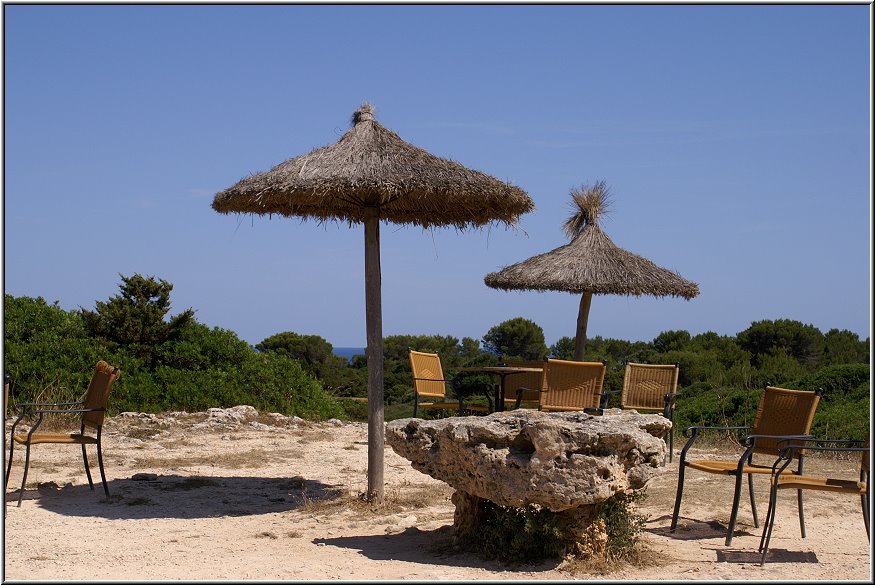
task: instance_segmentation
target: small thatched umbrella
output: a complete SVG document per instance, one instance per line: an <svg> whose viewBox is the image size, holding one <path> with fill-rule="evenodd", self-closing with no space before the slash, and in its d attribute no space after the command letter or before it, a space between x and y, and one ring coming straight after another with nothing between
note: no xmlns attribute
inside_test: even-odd
<svg viewBox="0 0 875 585"><path fill-rule="evenodd" d="M603 180L592 186L583 186L571 192L576 212L565 222L564 229L571 242L549 252L535 256L487 275L484 280L487 286L507 290L517 289L542 291L555 290L582 294L577 322L574 359L582 362L584 358L588 317L593 294L679 296L689 300L699 294L698 285L683 278L678 274L662 268L642 257L617 247L598 225L598 216L607 210L608 202L608 189Z"/></svg>
<svg viewBox="0 0 875 585"><path fill-rule="evenodd" d="M212 208L221 213L275 214L313 218L318 221L343 220L349 223L364 223L365 241L365 279L368 379L368 413L369 435L368 464L368 498L383 499L384 434L383 361L379 227L380 220L425 227L450 226L462 229L496 223L515 225L520 215L533 209L533 202L522 189L452 161L438 157L408 143L375 121L372 107L366 102L352 116L353 127L334 144L288 160L267 171L246 178L215 196Z"/></svg>

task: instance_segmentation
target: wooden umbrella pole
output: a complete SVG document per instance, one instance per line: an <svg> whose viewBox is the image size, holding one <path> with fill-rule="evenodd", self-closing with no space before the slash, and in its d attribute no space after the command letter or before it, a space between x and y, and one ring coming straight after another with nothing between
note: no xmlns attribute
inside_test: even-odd
<svg viewBox="0 0 875 585"><path fill-rule="evenodd" d="M577 320L577 326L575 340L575 347L573 359L576 361L584 361L588 320L588 315L590 310L592 295L590 291L585 291L581 298L579 312Z"/></svg>
<svg viewBox="0 0 875 585"><path fill-rule="evenodd" d="M381 294L380 240L379 233L379 208L367 208L364 222L365 232L365 280L368 382L368 491L367 496L370 501L382 502L384 495L384 384Z"/></svg>

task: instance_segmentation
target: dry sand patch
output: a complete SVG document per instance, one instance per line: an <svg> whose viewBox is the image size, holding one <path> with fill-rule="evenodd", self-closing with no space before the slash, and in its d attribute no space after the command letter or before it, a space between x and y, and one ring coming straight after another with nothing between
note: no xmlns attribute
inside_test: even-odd
<svg viewBox="0 0 875 585"><path fill-rule="evenodd" d="M36 445L22 508L15 507L24 453L18 447L6 496L4 579L11 580L82 579L150 580L247 579L280 580L475 580L559 580L582 579L621 580L870 580L871 548L863 528L859 500L826 493L805 494L806 539L800 539L794 496L782 498L767 565L760 569L757 551L761 530L753 527L749 503L744 502L739 517L739 531L730 547L723 546L732 493L732 480L693 471L688 472L678 531L669 533L677 476L677 459L649 484L641 512L649 516L644 537L658 562L646 567L625 566L610 574L569 572L555 560L534 566L509 566L451 548L453 507L450 487L411 468L410 463L386 447L386 505L378 508L355 497L367 489L367 429L364 423L314 423L262 416L237 420L196 413L174 417L124 416L109 418L105 432L105 457L111 497L105 498L98 482L95 492L88 489L77 447ZM848 469L853 477L855 462L808 458L806 470ZM756 478L757 502L761 517L767 506L766 479ZM100 549L101 563L93 563L94 545Z"/></svg>

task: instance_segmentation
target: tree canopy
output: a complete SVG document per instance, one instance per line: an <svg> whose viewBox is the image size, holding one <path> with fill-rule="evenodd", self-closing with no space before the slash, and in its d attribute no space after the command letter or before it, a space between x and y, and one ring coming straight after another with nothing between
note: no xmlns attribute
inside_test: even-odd
<svg viewBox="0 0 875 585"><path fill-rule="evenodd" d="M111 348L123 347L147 361L151 365L156 365L156 348L168 340L178 337L182 329L194 319L194 310L188 309L166 321L165 317L170 310L170 294L174 286L163 279L138 275L126 276L120 275L122 282L120 286L121 294L110 297L107 302L97 301L95 311L81 309L81 316L87 332L92 336L103 340Z"/></svg>
<svg viewBox="0 0 875 585"><path fill-rule="evenodd" d="M548 349L545 342L543 329L533 321L522 317L517 317L503 322L491 328L483 337L483 346L485 350L500 357L511 358L519 358L527 360L543 360L547 355Z"/></svg>

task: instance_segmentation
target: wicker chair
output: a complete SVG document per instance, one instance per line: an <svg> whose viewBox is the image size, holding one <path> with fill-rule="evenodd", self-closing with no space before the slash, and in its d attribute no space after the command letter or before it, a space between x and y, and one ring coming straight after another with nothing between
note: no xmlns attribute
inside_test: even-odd
<svg viewBox="0 0 875 585"><path fill-rule="evenodd" d="M414 383L414 405L413 416L416 417L419 408L430 409L454 409L459 415L464 411L489 412L489 407L478 405L465 405L463 399L452 401L446 400L446 385L447 381L444 377L440 358L438 354L410 350L409 353ZM431 402L420 402L421 398L431 399Z"/></svg>
<svg viewBox="0 0 875 585"><path fill-rule="evenodd" d="M785 445L781 450L773 466L769 505L759 548L762 553L760 565L764 565L775 520L777 499L778 493L783 489L809 490L826 491L860 497L863 516L867 537L871 539L869 525L869 473L870 455L869 438L864 441L858 441L839 439L797 439L780 442ZM835 452L861 452L859 480L853 479L791 474L783 475L786 469L801 450L808 451ZM801 537L805 538L804 518L799 514ZM853 447L843 447L842 444L857 445Z"/></svg>
<svg viewBox="0 0 875 585"><path fill-rule="evenodd" d="M673 457L674 416L679 370L679 365L657 365L633 363L627 363L625 368L624 381L621 396L621 409L650 410L661 411L663 416L672 422L672 428L669 434L669 462Z"/></svg>
<svg viewBox="0 0 875 585"><path fill-rule="evenodd" d="M101 360L97 363L84 400L76 402L34 403L17 403L16 408L20 413L11 426L9 458L5 480L5 487L8 483L11 471L14 447L16 443L25 445L25 459L21 487L18 500L19 507L23 498L29 466L31 446L37 444L61 444L80 445L87 478L90 488L94 488L86 451L86 445L91 444L96 445L100 473L105 495L110 496L105 476L102 452L101 436L108 398L113 384L120 377L120 370ZM59 433L37 432L46 414L68 414L81 412L81 423L79 432ZM16 428L20 422L26 418L30 420L33 416L37 416L27 433L16 434ZM95 431L94 435L86 434L86 427Z"/></svg>
<svg viewBox="0 0 875 585"><path fill-rule="evenodd" d="M505 408L519 408L523 407L537 409L540 401L540 394L544 387L544 374L545 360L507 360L507 366L521 367L540 368L540 372L529 372L517 373L507 376L505 382Z"/></svg>
<svg viewBox="0 0 875 585"><path fill-rule="evenodd" d="M539 410L546 411L574 411L590 409L598 409L602 406L604 398L603 387L606 365L600 362L582 362L566 360L548 359L544 366L544 382L540 395Z"/></svg>
<svg viewBox="0 0 875 585"><path fill-rule="evenodd" d="M753 488L753 474L772 474L772 465L753 464L753 454L777 456L780 450L779 443L782 439L807 437L822 391L813 392L778 388L769 386L762 393L752 427L734 426L720 427L694 426L684 429L684 436L690 437L681 452L678 473L677 493L671 525L671 532L676 529L682 496L685 472L687 467L710 473L735 476L735 489L725 545L731 544L737 520L743 474L748 474L748 486L755 528L759 527ZM748 429L752 431L740 440L745 451L738 460L687 460L687 453L703 430L739 430ZM798 460L797 470L789 473L801 474L803 470L804 452L798 451L793 454ZM801 519L803 511L801 489L798 493L798 506Z"/></svg>

